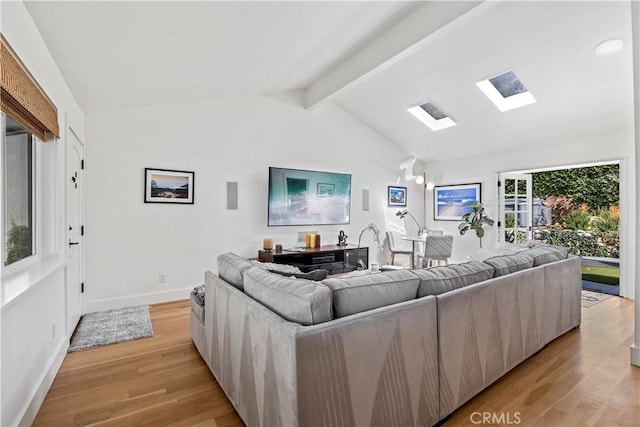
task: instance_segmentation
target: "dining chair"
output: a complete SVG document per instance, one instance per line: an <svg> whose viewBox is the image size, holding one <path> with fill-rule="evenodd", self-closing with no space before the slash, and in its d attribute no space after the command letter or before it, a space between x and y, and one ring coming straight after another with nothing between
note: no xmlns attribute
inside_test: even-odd
<svg viewBox="0 0 640 427"><path fill-rule="evenodd" d="M398 233L391 231L386 231L386 237L391 255L391 265L395 265L395 254L407 255L410 260L413 255L412 245L409 241L402 240Z"/></svg>
<svg viewBox="0 0 640 427"><path fill-rule="evenodd" d="M448 260L452 253L453 239L453 234L428 234L424 246L424 250L420 255L422 259L421 265L424 267L432 267L434 261L444 261L445 266L448 262Z"/></svg>

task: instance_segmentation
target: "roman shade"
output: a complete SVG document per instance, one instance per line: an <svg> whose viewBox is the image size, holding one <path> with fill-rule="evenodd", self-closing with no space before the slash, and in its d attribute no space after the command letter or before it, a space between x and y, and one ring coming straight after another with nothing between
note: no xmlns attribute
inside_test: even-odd
<svg viewBox="0 0 640 427"><path fill-rule="evenodd" d="M55 136L59 136L59 128L57 118L57 109L34 79L4 38L0 34L0 109L12 119L28 130L41 140L46 141Z"/></svg>

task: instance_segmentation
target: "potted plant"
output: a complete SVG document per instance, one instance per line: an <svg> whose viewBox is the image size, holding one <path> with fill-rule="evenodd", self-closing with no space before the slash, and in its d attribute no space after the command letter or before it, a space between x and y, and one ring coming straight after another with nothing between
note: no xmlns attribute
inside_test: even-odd
<svg viewBox="0 0 640 427"><path fill-rule="evenodd" d="M405 210L398 210L396 213L396 217L397 215L400 219L404 219L407 215L412 218L418 227L418 236L422 236L425 231L425 228L421 226L419 222L417 220L408 210L404 209Z"/></svg>
<svg viewBox="0 0 640 427"><path fill-rule="evenodd" d="M492 226L494 222L485 212L484 206L480 203L474 203L469 206L474 210L471 212L467 213L462 216L462 223L459 224L458 229L463 236L468 230L475 230L475 232L480 241L480 248L482 248L482 238L485 234L484 225Z"/></svg>

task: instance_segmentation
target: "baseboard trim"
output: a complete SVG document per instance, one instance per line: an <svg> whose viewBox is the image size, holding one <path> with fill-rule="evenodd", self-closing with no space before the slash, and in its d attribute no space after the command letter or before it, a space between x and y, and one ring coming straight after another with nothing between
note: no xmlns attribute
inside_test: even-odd
<svg viewBox="0 0 640 427"><path fill-rule="evenodd" d="M32 425L61 366L67 353L69 346L69 337L65 337L56 353L53 357L48 368L43 374L39 384L34 391L31 399L27 402L21 416L18 417L13 425Z"/></svg>
<svg viewBox="0 0 640 427"><path fill-rule="evenodd" d="M640 367L640 347L636 345L632 345L630 349L630 358L631 364Z"/></svg>
<svg viewBox="0 0 640 427"><path fill-rule="evenodd" d="M142 294L116 298L91 301L85 302L85 312L87 313L121 308L135 305L154 304L167 302L186 299L189 297L189 294L193 288L186 288L184 289L174 290L154 293Z"/></svg>

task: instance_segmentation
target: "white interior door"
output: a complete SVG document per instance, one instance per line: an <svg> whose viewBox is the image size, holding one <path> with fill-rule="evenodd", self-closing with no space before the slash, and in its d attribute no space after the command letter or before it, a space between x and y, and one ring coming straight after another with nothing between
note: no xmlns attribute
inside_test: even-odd
<svg viewBox="0 0 640 427"><path fill-rule="evenodd" d="M504 173L499 175L499 204L500 218L498 224L499 233L498 238L499 241L512 243L519 243L526 239L532 239L533 208L532 179L532 174L524 174Z"/></svg>
<svg viewBox="0 0 640 427"><path fill-rule="evenodd" d="M67 334L70 335L74 330L83 312L84 272L84 251L83 244L84 226L84 204L83 167L84 145L69 127L66 151L66 184L67 236L68 254L66 275L67 297Z"/></svg>

